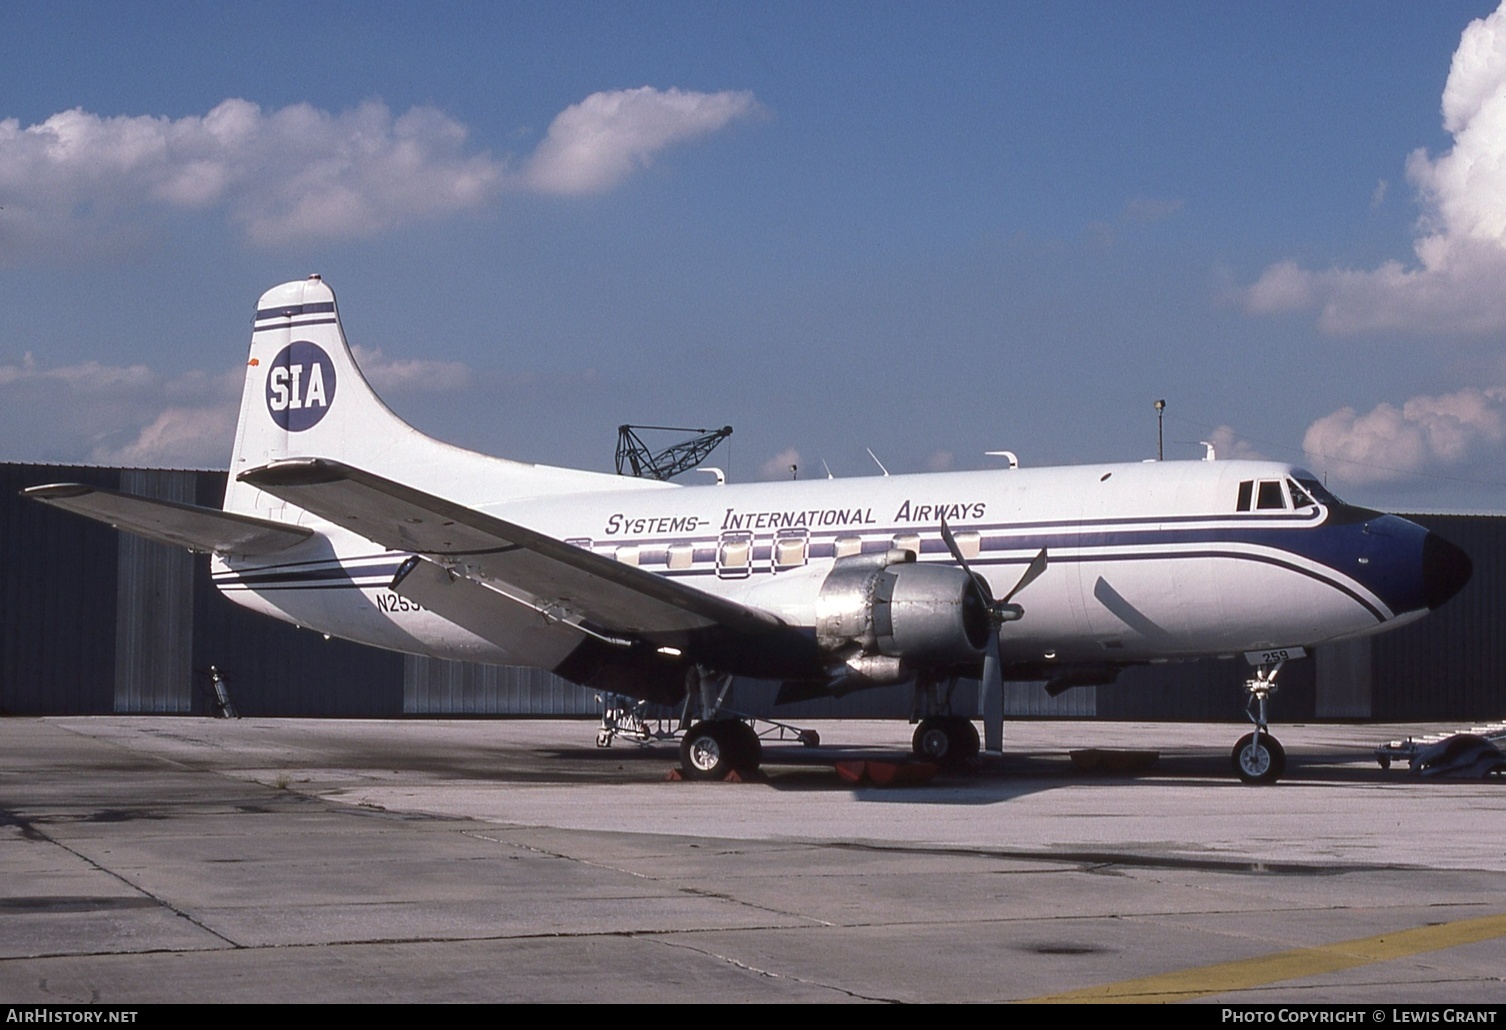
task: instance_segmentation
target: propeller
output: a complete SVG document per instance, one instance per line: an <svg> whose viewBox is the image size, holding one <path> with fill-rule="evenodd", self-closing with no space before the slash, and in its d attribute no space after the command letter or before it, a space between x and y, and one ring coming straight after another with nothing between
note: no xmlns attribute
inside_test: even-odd
<svg viewBox="0 0 1506 1030"><path fill-rule="evenodd" d="M1018 581L1001 600L994 601L985 579L970 567L947 523L943 520L940 526L941 537L957 564L968 574L991 621L991 627L986 644L980 688L984 702L985 746L993 751L1002 746L1002 709L992 719L987 709L993 699L1002 700L1002 667L1000 653L1000 634L1003 623L1018 620L1023 614L1023 607L1013 602L1013 598L1038 578L1047 568L1047 550L1043 547L1031 561Z"/></svg>

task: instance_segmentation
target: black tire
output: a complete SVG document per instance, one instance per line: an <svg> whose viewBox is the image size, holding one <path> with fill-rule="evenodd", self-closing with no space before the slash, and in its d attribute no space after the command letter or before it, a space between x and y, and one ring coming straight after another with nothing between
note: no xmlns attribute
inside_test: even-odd
<svg viewBox="0 0 1506 1030"><path fill-rule="evenodd" d="M957 717L950 720L953 725L953 738L959 760L968 761L977 757L981 749L981 741L976 727L972 721L964 718Z"/></svg>
<svg viewBox="0 0 1506 1030"><path fill-rule="evenodd" d="M762 748L760 740L751 726L738 720L713 720L696 724L687 731L681 741L680 752L682 772L688 780L722 780L734 770L745 772L756 771L761 763Z"/></svg>
<svg viewBox="0 0 1506 1030"><path fill-rule="evenodd" d="M1254 732L1239 738L1231 753L1231 760L1236 776L1247 785L1274 784L1284 774L1286 766L1285 750L1278 741L1267 733L1260 734L1260 744L1256 746Z"/></svg>
<svg viewBox="0 0 1506 1030"><path fill-rule="evenodd" d="M912 748L915 755L922 760L933 762L944 768L953 769L962 766L978 754L980 742L976 729L969 720L958 717L929 717L919 723L912 738Z"/></svg>
<svg viewBox="0 0 1506 1030"><path fill-rule="evenodd" d="M761 764L762 756L762 743L755 729L750 725L740 720L728 721L728 730L733 749L733 769L747 773L757 772Z"/></svg>

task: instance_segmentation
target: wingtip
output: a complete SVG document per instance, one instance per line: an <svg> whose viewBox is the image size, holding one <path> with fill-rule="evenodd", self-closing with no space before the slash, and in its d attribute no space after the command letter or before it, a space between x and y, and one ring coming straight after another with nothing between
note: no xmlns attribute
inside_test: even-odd
<svg viewBox="0 0 1506 1030"><path fill-rule="evenodd" d="M19 492L23 496L45 501L79 497L95 492L95 488L86 484L70 483L58 483L39 485L24 488Z"/></svg>

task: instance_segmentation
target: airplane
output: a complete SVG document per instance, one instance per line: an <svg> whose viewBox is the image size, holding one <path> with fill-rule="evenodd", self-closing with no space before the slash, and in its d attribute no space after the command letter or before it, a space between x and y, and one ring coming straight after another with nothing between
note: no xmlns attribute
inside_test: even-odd
<svg viewBox="0 0 1506 1030"><path fill-rule="evenodd" d="M952 714L950 700L959 678L980 678L985 697L999 697L1003 680L1044 680L1049 691L1111 682L1124 666L1241 653L1252 665L1247 712L1255 727L1231 751L1232 769L1244 783L1274 783L1285 770L1285 753L1268 728L1267 703L1282 665L1313 647L1409 624L1458 593L1473 571L1461 549L1409 520L1340 502L1310 471L1272 461L1163 461L994 470L693 486L512 461L459 448L424 435L387 408L363 376L344 337L333 291L318 275L269 289L257 302L230 473L222 510L142 498L78 484L32 486L28 496L156 540L212 554L212 581L230 601L290 623L382 648L452 659L544 668L585 687L653 702L693 706L679 752L685 775L702 780L757 768L763 755L756 731L721 705L733 675L781 682L780 701L911 682L919 718L914 751L947 765L976 756L981 742L971 720Z"/></svg>

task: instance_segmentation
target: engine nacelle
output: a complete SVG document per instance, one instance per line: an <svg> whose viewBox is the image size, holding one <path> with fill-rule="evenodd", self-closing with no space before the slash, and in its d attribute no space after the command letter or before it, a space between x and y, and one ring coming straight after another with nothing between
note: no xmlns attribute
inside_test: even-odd
<svg viewBox="0 0 1506 1030"><path fill-rule="evenodd" d="M854 555L838 559L822 584L817 601L816 631L819 644L828 651L900 659L908 667L943 666L974 663L982 658L993 625L987 610L967 572L955 566L916 563L913 551L893 549L882 555Z"/></svg>

